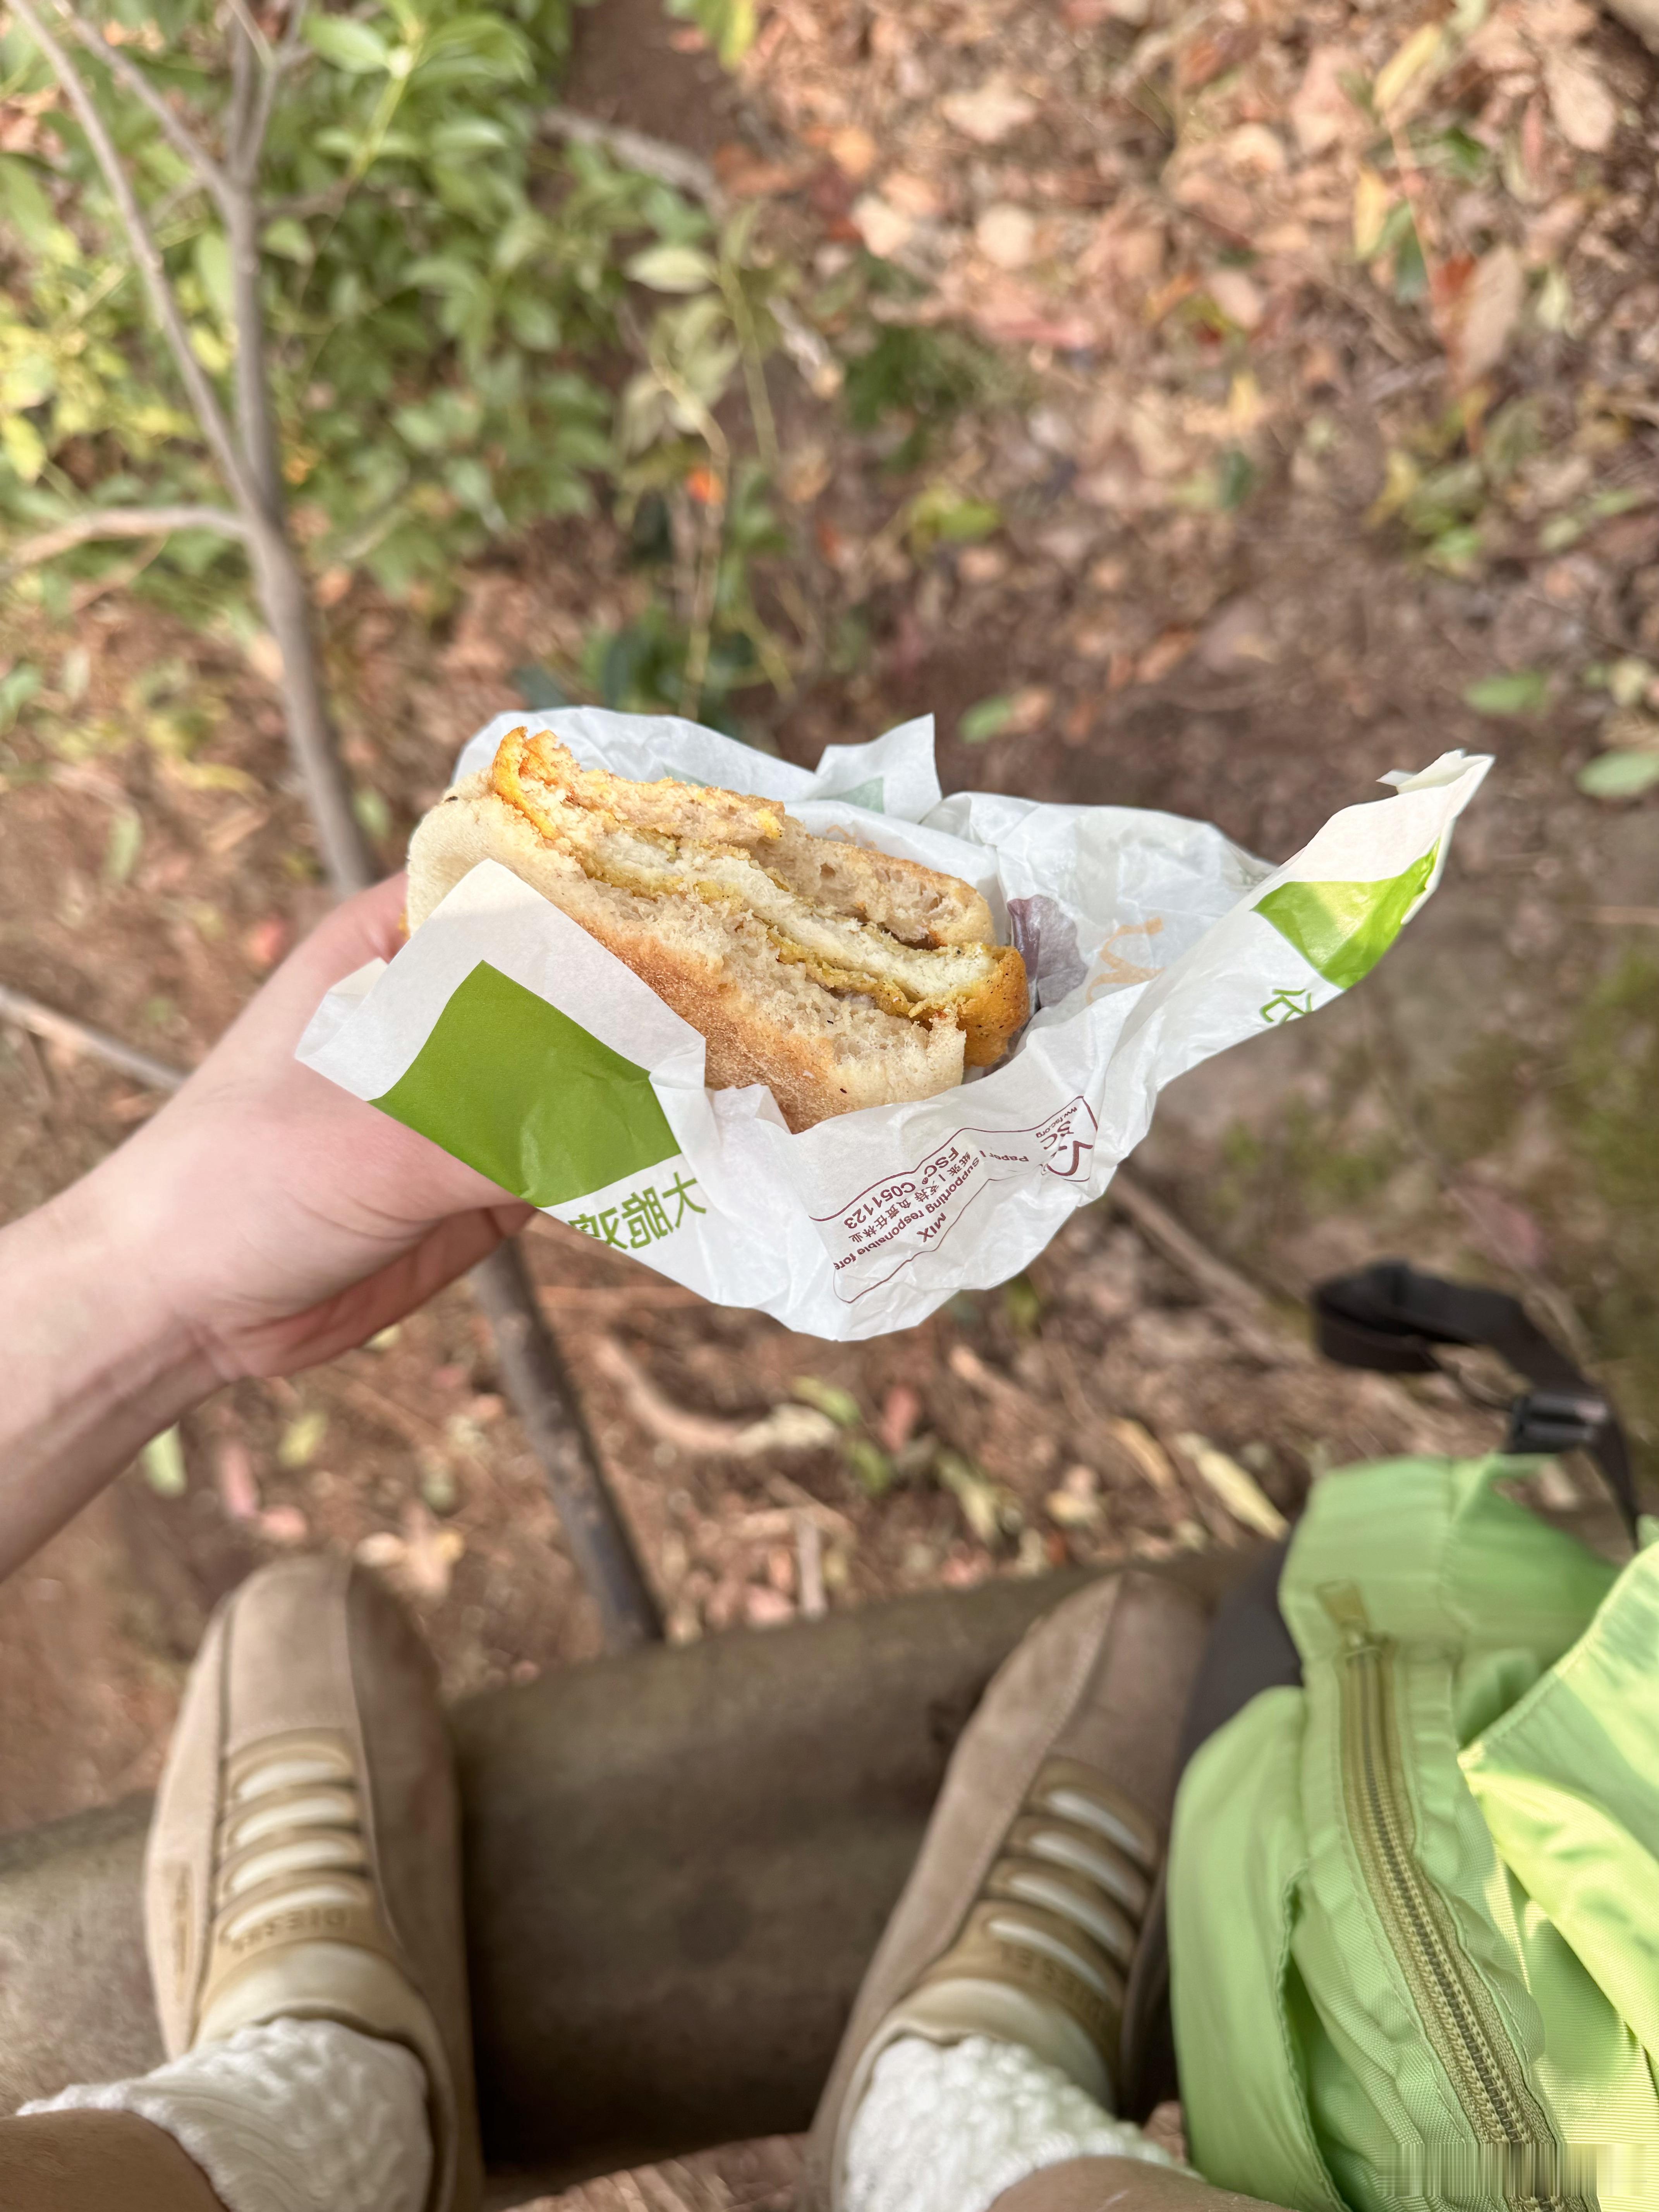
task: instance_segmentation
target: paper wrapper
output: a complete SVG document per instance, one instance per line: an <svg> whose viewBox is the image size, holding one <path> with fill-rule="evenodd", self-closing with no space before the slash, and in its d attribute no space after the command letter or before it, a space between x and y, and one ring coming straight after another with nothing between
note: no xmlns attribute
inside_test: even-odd
<svg viewBox="0 0 1659 2212"><path fill-rule="evenodd" d="M830 748L811 774L684 720L582 709L496 719L464 749L457 776L489 764L504 732L522 725L554 730L585 765L749 791L782 802L805 825L915 859L974 884L1029 969L1033 1018L1004 1063L931 1100L853 1112L792 1135L766 1088L705 1091L703 1038L576 924L495 861L474 867L390 963L372 963L330 992L300 1042L298 1058L545 1211L719 1304L762 1310L800 1332L851 1340L915 1324L955 1292L1000 1284L1027 1266L1075 1207L1097 1197L1146 1130L1161 1086L1213 1053L1313 1011L1365 975L1436 885L1454 823L1491 762L1451 753L1385 798L1339 812L1289 864L1276 869L1247 855L1212 826L1147 811L1051 805L986 793L940 796L930 720L909 723L864 746Z"/></svg>

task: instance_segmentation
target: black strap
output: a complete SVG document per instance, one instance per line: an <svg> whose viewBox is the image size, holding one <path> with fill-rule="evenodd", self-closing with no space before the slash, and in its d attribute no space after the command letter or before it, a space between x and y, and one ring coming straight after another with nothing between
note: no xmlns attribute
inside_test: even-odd
<svg viewBox="0 0 1659 2212"><path fill-rule="evenodd" d="M1439 1370L1435 1346L1446 1344L1491 1347L1533 1386L1513 1401L1505 1450L1516 1455L1547 1455L1583 1448L1596 1460L1634 1539L1638 1509L1626 1440L1611 1402L1534 1323L1517 1299L1496 1291L1424 1274L1402 1261L1388 1261L1319 1285L1311 1299L1319 1348L1327 1358L1349 1366L1393 1372L1426 1372Z"/></svg>

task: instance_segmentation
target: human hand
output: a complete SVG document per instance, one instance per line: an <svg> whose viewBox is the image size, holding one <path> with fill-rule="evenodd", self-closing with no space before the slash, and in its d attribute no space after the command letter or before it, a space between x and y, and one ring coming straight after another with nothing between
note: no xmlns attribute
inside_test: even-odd
<svg viewBox="0 0 1659 2212"><path fill-rule="evenodd" d="M328 988L374 957L390 958L399 946L404 881L399 875L343 903L288 957L174 1097L77 1188L81 1201L95 1208L102 1240L128 1262L155 1306L154 1325L185 1346L215 1381L286 1373L332 1358L416 1308L524 1224L534 1211L403 1124L365 1104L294 1059L298 1039Z"/></svg>

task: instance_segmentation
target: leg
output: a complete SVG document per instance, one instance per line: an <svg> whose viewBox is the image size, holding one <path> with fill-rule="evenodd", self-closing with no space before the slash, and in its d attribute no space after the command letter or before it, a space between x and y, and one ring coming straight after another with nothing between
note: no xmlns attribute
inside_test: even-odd
<svg viewBox="0 0 1659 2212"><path fill-rule="evenodd" d="M1105 2158L1078 2160L1037 2172L997 2198L991 2212L1275 2212L1275 2209L1181 2172L1138 2161Z"/></svg>
<svg viewBox="0 0 1659 2212"><path fill-rule="evenodd" d="M0 2203L16 2212L226 2212L201 2172L168 2133L128 2112L71 2112L0 2120Z"/></svg>
<svg viewBox="0 0 1659 2212"><path fill-rule="evenodd" d="M1210 2190L1112 2113L1122 2085L1139 2077L1136 1989L1142 1936L1158 1882L1177 1774L1180 1724L1206 1639L1204 1610L1190 1595L1152 1577L1129 1572L1068 1599L1030 1632L989 1688L955 1753L921 1856L861 1987L809 2146L805 2202L812 2212L1215 2212L1245 2202Z"/></svg>
<svg viewBox="0 0 1659 2212"><path fill-rule="evenodd" d="M291 2212L326 2201L332 2212L472 2212L480 2185L460 1911L457 1804L429 1658L399 1609L368 1577L314 1558L270 1567L242 1586L215 1620L193 1670L160 1792L144 1869L146 1936L168 2063L132 2082L72 2088L22 2114L5 2132L10 2156L41 2160L104 2155L96 2122L120 2122L148 2170L163 2158L150 2137L167 2142L188 2170L173 2211Z"/></svg>

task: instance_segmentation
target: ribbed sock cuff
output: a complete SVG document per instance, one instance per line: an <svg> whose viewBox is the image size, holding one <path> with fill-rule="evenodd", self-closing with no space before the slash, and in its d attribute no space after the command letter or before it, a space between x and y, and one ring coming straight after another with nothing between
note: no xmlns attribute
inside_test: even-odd
<svg viewBox="0 0 1659 2212"><path fill-rule="evenodd" d="M433 2149L426 2112L426 2070L410 2050L329 2021L281 2019L196 2049L143 2077L112 2084L76 2087L22 2108L23 2113L90 2110L129 2112L167 2131L202 2170L229 2212L422 2212L430 2180Z"/></svg>
<svg viewBox="0 0 1659 2212"><path fill-rule="evenodd" d="M948 2045L904 2037L881 2054L850 2129L843 2212L985 2212L1004 2191L1044 2166L1091 2155L1128 2157L1174 2166L1169 2154L1147 2141L1133 2124L1115 2119L1065 2075L1021 2045L974 2036Z"/></svg>

